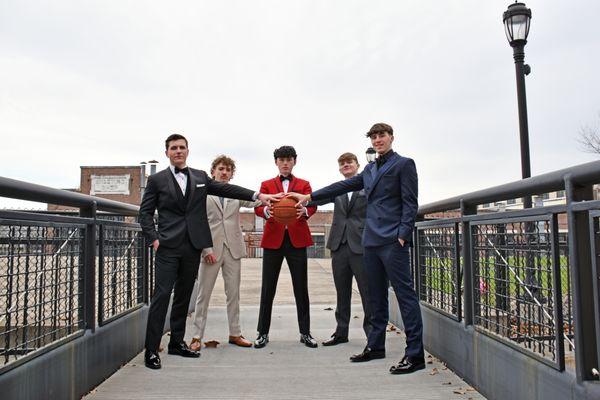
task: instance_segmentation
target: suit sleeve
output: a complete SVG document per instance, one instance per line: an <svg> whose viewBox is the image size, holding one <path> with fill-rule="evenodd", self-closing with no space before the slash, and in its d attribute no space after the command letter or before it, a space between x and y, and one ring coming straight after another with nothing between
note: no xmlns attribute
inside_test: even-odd
<svg viewBox="0 0 600 400"><path fill-rule="evenodd" d="M219 196L227 198L243 200L253 200L254 194L255 192L237 185L230 184L219 182L207 177L207 193L213 195Z"/></svg>
<svg viewBox="0 0 600 400"><path fill-rule="evenodd" d="M316 191L311 194L311 200L318 201L326 199L330 199L346 193L360 190L364 188L363 178L361 177L364 171L359 174L351 178L342 180L327 186Z"/></svg>
<svg viewBox="0 0 600 400"><path fill-rule="evenodd" d="M155 176L149 176L148 179L147 184L139 210L139 222L144 236L146 240L147 245L151 245L158 237L158 233L156 229L154 217L158 202L158 192L155 180Z"/></svg>
<svg viewBox="0 0 600 400"><path fill-rule="evenodd" d="M413 160L409 159L403 168L401 180L401 190L402 212L399 230L398 234L398 238L407 241L412 241L412 234L418 210L418 178L415 164Z"/></svg>
<svg viewBox="0 0 600 400"><path fill-rule="evenodd" d="M254 208L255 214L260 217L266 219L265 213L264 212L265 206L261 205L259 206ZM262 182L260 189L260 193L271 194L266 184L266 182Z"/></svg>
<svg viewBox="0 0 600 400"><path fill-rule="evenodd" d="M240 207L247 208L254 208L259 206L263 203L259 200L253 201L240 200Z"/></svg>
<svg viewBox="0 0 600 400"><path fill-rule="evenodd" d="M307 208L307 212L306 219L310 218L311 216L315 214L317 210L317 206L315 205L307 205L306 210ZM309 182L307 182L305 186L302 194L308 194L312 193L312 190Z"/></svg>

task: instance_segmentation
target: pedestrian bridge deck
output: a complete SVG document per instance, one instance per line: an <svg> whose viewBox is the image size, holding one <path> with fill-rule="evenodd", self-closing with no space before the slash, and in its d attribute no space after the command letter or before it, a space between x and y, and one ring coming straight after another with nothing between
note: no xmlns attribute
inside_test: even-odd
<svg viewBox="0 0 600 400"><path fill-rule="evenodd" d="M187 359L162 353L163 368L159 372L143 367L143 353L141 353L88 395L86 399L94 400L107 399L249 399L362 399L366 398L389 399L478 399L484 398L432 356L428 358L427 369L407 376L396 376L388 373L389 366L397 362L403 353L405 336L396 331L388 332L387 349L388 355L386 359L357 364L349 362L348 356L361 351L366 342L361 326L362 312L357 292L353 299L353 309L349 343L336 346L310 349L299 343L296 315L288 269L283 265L274 311L269 345L263 349L241 348L227 344L227 323L221 277L217 281L209 314L205 340L218 340L221 344L216 348L203 348L201 359ZM335 292L331 276L329 260L309 260L309 286L311 290L311 323L313 336L319 341L326 340L334 329ZM253 338L258 314L257 304L260 291L260 260L248 259L243 262L241 324L246 337ZM168 341L168 334L162 339L165 348ZM191 318L188 318L188 334L191 328Z"/></svg>

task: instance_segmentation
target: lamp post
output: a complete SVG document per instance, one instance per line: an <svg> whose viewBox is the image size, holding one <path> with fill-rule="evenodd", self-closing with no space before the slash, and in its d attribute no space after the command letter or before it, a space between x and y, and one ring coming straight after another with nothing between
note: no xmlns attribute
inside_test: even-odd
<svg viewBox="0 0 600 400"><path fill-rule="evenodd" d="M366 155L367 163L371 163L375 161L376 157L376 151L372 148L374 147L369 147L366 151Z"/></svg>
<svg viewBox="0 0 600 400"><path fill-rule="evenodd" d="M529 144L528 122L526 101L525 78L531 71L529 65L524 64L525 55L524 50L529 32L531 16L531 10L526 7L524 3L516 2L510 5L503 15L503 21L506 35L509 43L513 50L513 55L515 63L518 103L521 156L521 161L522 179L529 178L531 174ZM531 208L532 204L530 195L523 198L524 208Z"/></svg>

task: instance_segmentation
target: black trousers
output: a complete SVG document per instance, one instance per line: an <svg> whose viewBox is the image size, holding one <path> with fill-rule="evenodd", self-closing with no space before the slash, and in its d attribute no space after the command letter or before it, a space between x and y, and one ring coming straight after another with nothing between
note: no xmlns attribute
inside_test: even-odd
<svg viewBox="0 0 600 400"><path fill-rule="evenodd" d="M308 286L307 269L307 257L306 248L297 248L293 247L286 230L282 246L278 249L264 249L263 256L262 283L258 325L257 329L260 334L268 334L270 328L273 302L276 292L277 284L283 260L285 258L289 267L291 276L297 311L297 315L300 334L306 334L310 333L310 320Z"/></svg>
<svg viewBox="0 0 600 400"><path fill-rule="evenodd" d="M361 298L364 313L363 326L367 338L372 328L371 319L371 308L368 295L368 283L362 254L353 253L347 243L343 243L336 251L332 251L332 270L337 299L335 314L337 325L335 335L342 337L348 337L349 326L351 311L352 283L353 277L355 278Z"/></svg>
<svg viewBox="0 0 600 400"><path fill-rule="evenodd" d="M159 245L155 258L155 288L149 311L145 346L147 350L157 351L163 334L166 315L172 291L174 290L173 302L171 310L170 323L171 334L170 343L176 344L184 341L186 319L191 295L197 275L202 251L194 248L187 237L183 244L176 248L167 248Z"/></svg>

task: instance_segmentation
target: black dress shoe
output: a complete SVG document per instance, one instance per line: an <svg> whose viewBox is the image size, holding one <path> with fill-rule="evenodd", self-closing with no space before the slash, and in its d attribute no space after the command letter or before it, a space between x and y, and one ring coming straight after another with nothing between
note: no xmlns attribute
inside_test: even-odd
<svg viewBox="0 0 600 400"><path fill-rule="evenodd" d="M255 341L254 342L254 347L257 348L261 348L265 347L269 340L268 334L261 334L259 333Z"/></svg>
<svg viewBox="0 0 600 400"><path fill-rule="evenodd" d="M321 343L325 346L332 346L343 343L347 343L349 341L347 337L338 336L338 335L334 333L331 337L331 338Z"/></svg>
<svg viewBox="0 0 600 400"><path fill-rule="evenodd" d="M385 358L385 350L372 350L366 346L362 353L354 355L350 357L350 361L355 362L365 362L370 361L376 359L380 359Z"/></svg>
<svg viewBox="0 0 600 400"><path fill-rule="evenodd" d="M310 333L306 334L301 334L300 337L300 342L305 344L307 347L314 348L318 347L318 344L316 340L312 337Z"/></svg>
<svg viewBox="0 0 600 400"><path fill-rule="evenodd" d="M200 352L189 349L185 341L177 344L168 344L168 354L174 355L178 355L183 357L192 358L196 358L200 357Z"/></svg>
<svg viewBox="0 0 600 400"><path fill-rule="evenodd" d="M426 366L424 358L417 358L405 356L397 365L390 367L390 374L408 374L420 370L425 369Z"/></svg>
<svg viewBox="0 0 600 400"><path fill-rule="evenodd" d="M157 352L145 350L144 361L144 363L147 368L154 369L160 369L161 367L161 360Z"/></svg>

